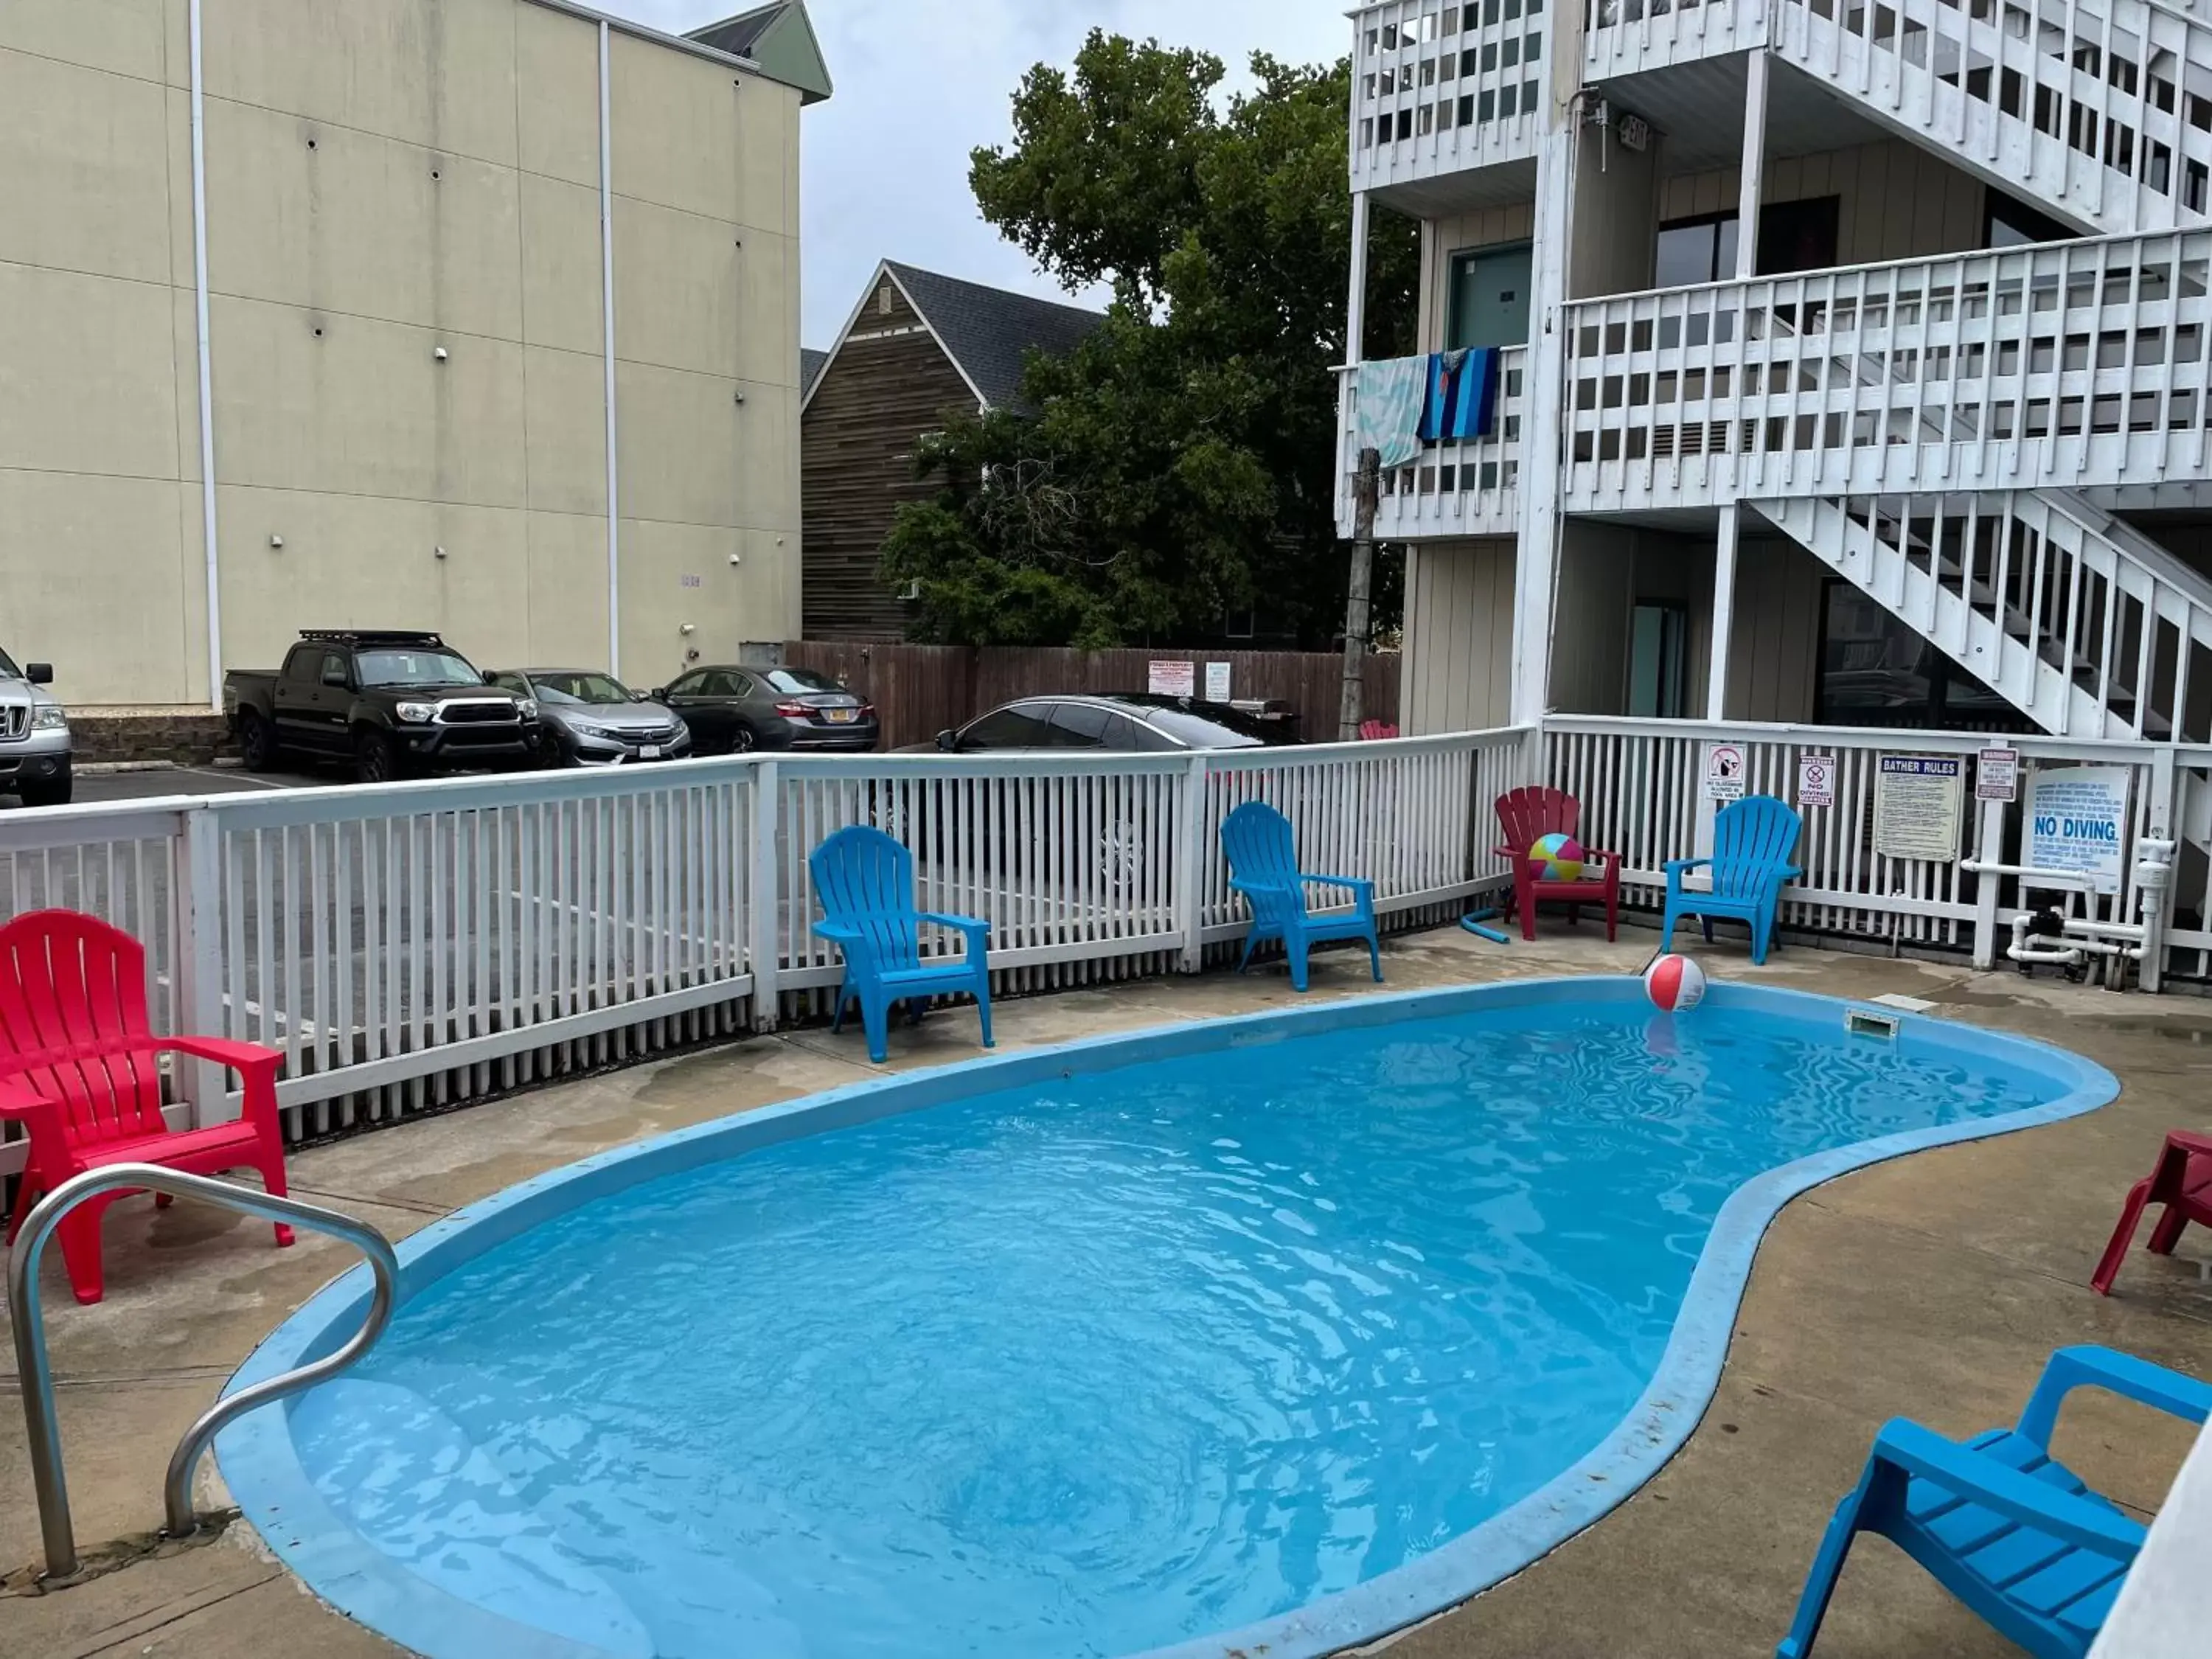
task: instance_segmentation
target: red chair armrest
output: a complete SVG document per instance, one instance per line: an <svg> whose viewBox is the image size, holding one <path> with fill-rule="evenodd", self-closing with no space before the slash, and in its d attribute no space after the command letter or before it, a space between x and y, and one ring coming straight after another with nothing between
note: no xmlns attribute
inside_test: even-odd
<svg viewBox="0 0 2212 1659"><path fill-rule="evenodd" d="M274 1069L283 1059L280 1052L258 1045L224 1039L193 1036L145 1035L106 1038L66 1048L19 1053L0 1057L0 1079L103 1057L178 1052L223 1064L246 1073L259 1069Z"/></svg>
<svg viewBox="0 0 2212 1659"><path fill-rule="evenodd" d="M0 1078L0 1120L19 1121L35 1137L44 1133L60 1136L63 1127L55 1103L18 1083Z"/></svg>
<svg viewBox="0 0 2212 1659"><path fill-rule="evenodd" d="M284 1059L279 1051L258 1044L227 1039L191 1036L158 1037L152 1040L157 1048L181 1053L198 1058L215 1061L246 1073L264 1068L273 1071Z"/></svg>
<svg viewBox="0 0 2212 1659"><path fill-rule="evenodd" d="M2192 1154L2212 1156L2212 1135L2184 1130L2169 1131L2166 1138L2167 1143Z"/></svg>

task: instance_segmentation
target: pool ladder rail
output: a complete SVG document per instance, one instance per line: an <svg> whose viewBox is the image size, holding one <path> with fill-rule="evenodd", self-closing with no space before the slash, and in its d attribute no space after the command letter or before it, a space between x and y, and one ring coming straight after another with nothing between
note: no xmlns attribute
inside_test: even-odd
<svg viewBox="0 0 2212 1659"><path fill-rule="evenodd" d="M368 1259L375 1279L362 1327L342 1346L321 1358L218 1400L187 1428L169 1461L165 1480L166 1537L184 1538L198 1530L191 1492L196 1465L218 1431L244 1413L336 1376L359 1360L380 1338L390 1322L398 1297L398 1265L391 1243L374 1227L334 1210L150 1164L125 1164L88 1171L63 1182L40 1200L23 1222L9 1261L7 1285L48 1579L68 1579L78 1570L38 1285L38 1270L44 1247L66 1214L86 1200L117 1189L145 1190L204 1200L248 1216L323 1232L356 1245Z"/></svg>

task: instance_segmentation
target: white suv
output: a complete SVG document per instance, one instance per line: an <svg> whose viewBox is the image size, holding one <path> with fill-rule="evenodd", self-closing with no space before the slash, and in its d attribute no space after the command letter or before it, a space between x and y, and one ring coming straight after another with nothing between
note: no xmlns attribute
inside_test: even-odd
<svg viewBox="0 0 2212 1659"><path fill-rule="evenodd" d="M52 683L53 672L50 664L35 662L20 668L4 650L0 650L0 793L14 793L27 807L66 805L72 796L71 737L64 708L44 687Z"/></svg>

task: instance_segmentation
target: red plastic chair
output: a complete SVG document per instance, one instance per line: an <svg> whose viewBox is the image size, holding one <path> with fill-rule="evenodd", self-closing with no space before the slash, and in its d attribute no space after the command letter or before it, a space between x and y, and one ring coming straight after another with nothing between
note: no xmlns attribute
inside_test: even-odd
<svg viewBox="0 0 2212 1659"><path fill-rule="evenodd" d="M1401 734L1397 724L1375 720L1364 720L1359 728L1359 738L1364 741L1394 740Z"/></svg>
<svg viewBox="0 0 2212 1659"><path fill-rule="evenodd" d="M1581 906L1601 903L1605 909L1608 942L1617 940L1620 860L1617 855L1585 847L1585 859L1601 864L1601 873L1574 882L1540 879L1541 865L1528 857L1529 849L1547 834L1578 835L1579 802L1558 789L1525 787L1498 796L1495 805L1503 842L1492 850L1513 865L1514 889L1507 915L1518 908L1524 939L1534 941L1536 910L1540 904Z"/></svg>
<svg viewBox="0 0 2212 1659"><path fill-rule="evenodd" d="M161 1036L152 1033L147 1011L145 955L137 939L94 918L63 909L27 913L0 928L0 1117L22 1123L29 1133L28 1157L8 1233L9 1243L39 1198L79 1172L122 1163L149 1163L189 1173L211 1175L241 1167L258 1169L270 1194L287 1193L275 1087L281 1054L255 1045L212 1038ZM190 1130L171 1130L163 1117L159 1056L166 1052L215 1061L239 1073L243 1083L244 1115L238 1121ZM98 1303L103 1292L100 1226L104 1208L127 1191L88 1199L61 1222L59 1237L71 1285L80 1304ZM279 1223L274 1229L280 1247L293 1243L292 1229Z"/></svg>
<svg viewBox="0 0 2212 1659"><path fill-rule="evenodd" d="M2212 1135L2172 1130L2152 1174L2136 1183L2130 1191L2119 1221L2090 1282L2094 1290L2107 1296L2124 1260L2144 1208L2152 1202L2166 1205L2166 1212L2151 1235L2147 1248L2154 1254L2171 1255L2189 1221L2212 1227Z"/></svg>

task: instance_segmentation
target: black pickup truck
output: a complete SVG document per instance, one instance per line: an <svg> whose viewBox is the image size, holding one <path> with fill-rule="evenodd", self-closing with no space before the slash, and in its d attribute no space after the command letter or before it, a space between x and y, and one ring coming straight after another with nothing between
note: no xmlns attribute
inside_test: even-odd
<svg viewBox="0 0 2212 1659"><path fill-rule="evenodd" d="M283 757L349 760L362 782L388 781L413 773L528 765L534 752L538 710L533 701L496 687L434 632L304 629L279 670L233 670L224 677L225 712L247 768L264 771Z"/></svg>

